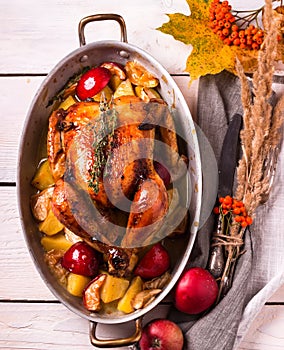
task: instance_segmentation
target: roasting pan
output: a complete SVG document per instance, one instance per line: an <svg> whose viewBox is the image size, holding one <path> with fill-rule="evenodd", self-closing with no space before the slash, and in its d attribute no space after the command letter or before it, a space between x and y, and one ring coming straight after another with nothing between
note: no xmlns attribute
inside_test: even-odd
<svg viewBox="0 0 284 350"><path fill-rule="evenodd" d="M198 140L194 123L185 99L173 79L163 66L148 53L141 49L127 42L127 35L125 22L121 16L116 14L97 14L83 18L79 24L79 36L80 46L60 61L47 76L35 95L27 115L24 126L19 151L18 164L17 185L19 209L22 226L27 245L36 266L42 278L56 298L69 309L84 318L90 321L90 338L93 345L100 347L104 347L128 345L137 341L141 334L141 321L143 316L159 304L168 294L172 289L180 276L189 258L198 229L202 197L202 171ZM172 279L159 296L149 305L142 309L126 315L99 315L89 311L84 308L80 299L72 296L58 283L45 264L43 256L43 249L40 243L40 235L37 224L32 215L29 204L31 195L35 193L35 189L30 185L38 164L44 153L43 141L47 129L48 121L52 108L49 104L50 99L59 91L73 75L79 72L86 66L95 66L105 61L114 61L123 65L129 60L135 60L142 64L160 80L160 93L169 106L174 108L178 116L183 135L186 139L187 151L189 155L189 161L188 170L192 188L189 207L190 215L190 222L186 242L175 263L172 274ZM86 45L84 32L86 24L103 20L118 22L121 34L121 40L108 40L93 42ZM114 324L121 324L129 321L136 322L135 332L131 337L124 339L98 339L96 335L96 327L97 323Z"/></svg>

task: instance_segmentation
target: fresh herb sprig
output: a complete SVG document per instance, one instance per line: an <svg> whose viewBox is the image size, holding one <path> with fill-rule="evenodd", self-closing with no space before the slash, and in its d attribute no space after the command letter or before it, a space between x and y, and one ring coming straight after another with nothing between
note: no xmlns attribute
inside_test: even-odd
<svg viewBox="0 0 284 350"><path fill-rule="evenodd" d="M94 129L93 127L95 133L96 131L95 140L93 144L94 152L94 161L92 169L90 173L91 177L88 183L89 187L93 189L96 195L99 191L99 181L102 175L102 172L105 171L105 176L110 170L105 168L107 162L108 154L107 146L113 143L114 136L114 132L117 124L117 113L112 102L109 107L104 96L102 96L100 103L100 116L95 122Z"/></svg>

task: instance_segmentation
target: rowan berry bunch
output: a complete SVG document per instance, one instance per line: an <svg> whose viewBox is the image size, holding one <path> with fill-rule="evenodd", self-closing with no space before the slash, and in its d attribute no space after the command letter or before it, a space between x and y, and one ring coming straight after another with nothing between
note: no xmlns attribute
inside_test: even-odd
<svg viewBox="0 0 284 350"><path fill-rule="evenodd" d="M251 20L252 16L250 14L250 19L242 21L242 26L238 25L238 22L243 18L237 17L232 14L232 8L228 1L213 0L210 9L210 20L209 25L213 32L218 35L221 40L227 45L232 45L237 46L243 49L258 50L260 47L263 41L264 34L263 30L251 24L249 24ZM242 28L245 22L247 28ZM254 12L257 14L258 10Z"/></svg>
<svg viewBox="0 0 284 350"><path fill-rule="evenodd" d="M247 227L247 226L252 224L253 220L249 215L248 217L248 215L243 202L239 201L234 198L230 196L225 196L227 197L220 197L219 200L220 205L215 207L214 206L213 212L216 214L220 214L227 218L229 221L232 220L232 224L234 222L239 224L243 227Z"/></svg>

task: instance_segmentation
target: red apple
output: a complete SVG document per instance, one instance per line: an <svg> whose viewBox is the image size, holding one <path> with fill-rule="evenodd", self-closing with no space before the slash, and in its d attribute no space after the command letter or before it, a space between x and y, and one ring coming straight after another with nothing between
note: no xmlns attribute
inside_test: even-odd
<svg viewBox="0 0 284 350"><path fill-rule="evenodd" d="M198 314L206 310L211 307L214 303L218 295L218 286L216 281L209 271L199 267L195 267L184 271L184 272L177 283L174 296L176 308L180 311L189 314Z"/></svg>
<svg viewBox="0 0 284 350"><path fill-rule="evenodd" d="M170 265L170 258L167 250L163 247L161 243L157 243L152 246L150 250L145 254L138 264L134 271L134 274L139 276L145 279L151 279L157 277L161 275L169 269Z"/></svg>
<svg viewBox="0 0 284 350"><path fill-rule="evenodd" d="M62 258L61 265L69 271L76 274L87 276L95 276L98 272L99 264L99 260L97 252L85 242L77 242L70 247L65 253Z"/></svg>
<svg viewBox="0 0 284 350"><path fill-rule="evenodd" d="M85 100L88 98L92 97L98 93L107 85L110 80L111 76L111 72L107 69L103 67L97 67L91 69L85 73L83 74L78 83L76 89L76 94L80 100Z"/></svg>
<svg viewBox="0 0 284 350"><path fill-rule="evenodd" d="M157 319L148 323L143 329L141 338L139 344L141 350L154 350L158 349L163 350L182 350L184 342L183 334L181 330L177 324L171 321L164 319Z"/></svg>

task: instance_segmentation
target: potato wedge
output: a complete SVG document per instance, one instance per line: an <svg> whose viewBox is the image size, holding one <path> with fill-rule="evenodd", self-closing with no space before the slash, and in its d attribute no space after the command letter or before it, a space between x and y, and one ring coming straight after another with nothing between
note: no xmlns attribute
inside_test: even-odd
<svg viewBox="0 0 284 350"><path fill-rule="evenodd" d="M52 209L50 209L46 218L46 219L39 224L39 230L47 235L51 236L56 234L63 230L64 226L56 217L53 212Z"/></svg>
<svg viewBox="0 0 284 350"><path fill-rule="evenodd" d="M101 300L105 303L109 303L115 300L122 298L126 291L129 285L129 281L128 280L123 278L117 277L107 274L107 277L101 289L100 294Z"/></svg>
<svg viewBox="0 0 284 350"><path fill-rule="evenodd" d="M149 102L152 99L161 99L161 97L160 95L155 89L151 88L145 88L142 86L135 86L135 94L145 102Z"/></svg>
<svg viewBox="0 0 284 350"><path fill-rule="evenodd" d="M67 289L69 293L75 296L81 297L83 295L83 291L84 289L88 284L91 280L91 278L89 277L84 276L72 273L71 272L68 276L67 281Z"/></svg>
<svg viewBox="0 0 284 350"><path fill-rule="evenodd" d="M42 191L43 190L55 184L54 178L53 178L48 160L46 158L46 160L42 162L38 168L34 177L31 183L33 186Z"/></svg>
<svg viewBox="0 0 284 350"><path fill-rule="evenodd" d="M114 91L116 90L123 80L117 75L112 75L109 83L110 88Z"/></svg>
<svg viewBox="0 0 284 350"><path fill-rule="evenodd" d="M111 100L113 92L109 86L107 85L106 87L102 89L99 93L94 96L93 97L94 101L99 102L100 102L102 95L103 93L105 97L108 102Z"/></svg>
<svg viewBox="0 0 284 350"><path fill-rule="evenodd" d="M41 243L45 250L48 251L53 250L51 249L63 250L65 251L69 249L73 244L74 243L66 239L65 235L62 233L60 233L52 236L43 236L41 240Z"/></svg>
<svg viewBox="0 0 284 350"><path fill-rule="evenodd" d="M69 107L77 102L73 96L71 95L69 95L59 106L59 108L61 108L65 110L67 110Z"/></svg>
<svg viewBox="0 0 284 350"><path fill-rule="evenodd" d="M135 96L134 90L132 85L129 79L126 80L121 82L120 84L115 91L113 97L116 98L120 97L121 96Z"/></svg>
<svg viewBox="0 0 284 350"><path fill-rule="evenodd" d="M132 305L132 301L137 294L142 291L143 287L143 281L140 276L135 276L131 282L130 286L129 287L123 297L119 300L118 304L117 309L125 313L130 313L134 311L134 307Z"/></svg>

